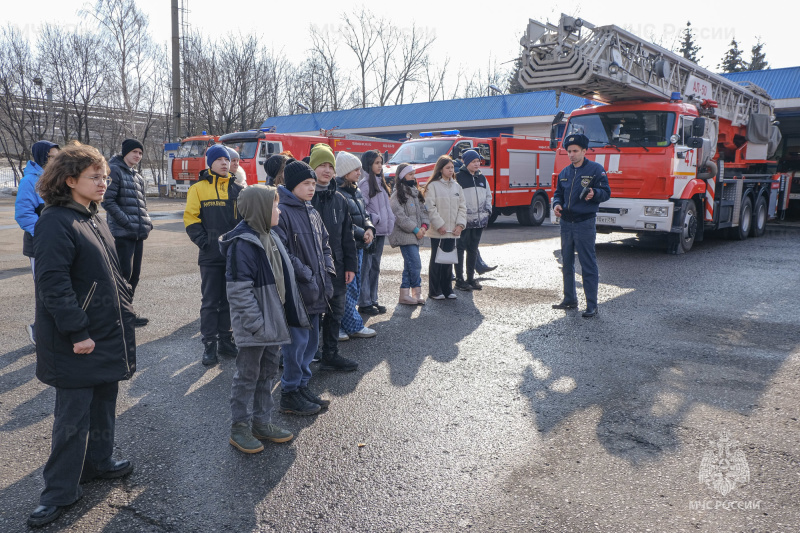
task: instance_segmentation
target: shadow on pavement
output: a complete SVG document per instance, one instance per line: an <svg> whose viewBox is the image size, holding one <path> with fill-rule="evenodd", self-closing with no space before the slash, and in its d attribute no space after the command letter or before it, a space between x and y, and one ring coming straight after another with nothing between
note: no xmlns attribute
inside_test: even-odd
<svg viewBox="0 0 800 533"><path fill-rule="evenodd" d="M784 304L774 301L753 286L751 303L731 316L720 310L702 308L704 291L742 291L741 287L722 284L719 269L709 269L707 264L720 264L695 251L679 257L665 255L662 247L629 246L624 242L598 244L597 251L600 268L600 317L583 320L579 310L564 311L564 317L519 334L517 340L533 358L524 372L520 392L526 397L535 416L535 428L546 434L571 427L571 419L596 406L603 411L597 427L597 439L608 452L635 465L654 460L679 446L678 431L690 410L699 404L743 414L751 414L785 359L798 345L783 333L787 325L773 319ZM671 280L654 279L647 274L661 261L674 261L677 275ZM647 284L647 299L637 288L609 301L603 301L603 284L629 288ZM735 244L717 240L703 243L705 249Z"/></svg>
<svg viewBox="0 0 800 533"><path fill-rule="evenodd" d="M334 373L318 371L316 366L311 366L313 371L312 386L324 387L337 396L347 394L355 390L361 378L382 364L388 364L390 383L396 387L403 387L412 383L427 358L440 363L450 363L458 357L460 342L474 332L482 324L483 316L476 306L470 293L455 290L458 300L438 300L426 299L425 306L410 306L398 304L394 301L387 304L388 310L385 315L378 315L369 321L369 327L379 332L376 337L369 339L354 339L340 344L340 353L359 362L359 368L355 373L339 375ZM401 271L386 268L383 264L381 278L381 295L398 295ZM423 273L422 278L423 296L427 296L427 261L423 260ZM384 257L394 253L387 245Z"/></svg>
<svg viewBox="0 0 800 533"><path fill-rule="evenodd" d="M117 408L115 459L128 458L135 464L134 473L124 480L97 481L84 486L84 496L50 527L57 529L80 526L85 514L97 505L107 505L116 511L102 530L111 532L153 530L200 530L206 527L229 531L248 531L258 528L257 506L280 481L295 459L295 448L290 444L265 443L265 450L259 454L245 455L228 444L230 417L229 396L234 365L232 357L223 359L219 365L207 368L200 363L199 319L163 337L137 346L137 370L132 380L120 383L120 399ZM28 505L15 513L21 526L36 504L42 487L42 463L36 470L0 492L0 501L12 501L10 496L27 495ZM14 411L40 413L38 420L24 420L19 416L4 426L4 431L30 424L52 415L53 390L48 388ZM47 435L35 435L36 442L26 445L42 447L50 440L48 424ZM283 424L296 434L314 419L295 425ZM9 364L10 356L27 354L30 350L18 350L4 357L3 364ZM97 529L97 522L92 522L90 529ZM48 452L40 450L45 460ZM24 370L32 372L29 364Z"/></svg>

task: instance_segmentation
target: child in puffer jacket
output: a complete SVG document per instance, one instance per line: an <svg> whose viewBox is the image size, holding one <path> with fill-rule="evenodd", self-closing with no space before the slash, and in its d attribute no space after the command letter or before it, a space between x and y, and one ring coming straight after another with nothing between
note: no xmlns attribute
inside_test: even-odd
<svg viewBox="0 0 800 533"><path fill-rule="evenodd" d="M404 163L397 167L394 189L390 201L392 211L396 217L394 228L389 238L390 246L395 247L399 246L404 260L404 266L399 296L399 303L409 305L424 305L425 300L422 296L421 287L421 263L419 249L429 226L429 221L424 197L418 188L414 173L414 169L411 165Z"/></svg>
<svg viewBox="0 0 800 533"><path fill-rule="evenodd" d="M220 237L220 250L226 258L226 287L230 307L233 335L239 348L231 393L232 424L229 442L243 453L257 453L265 449L260 440L288 442L294 434L270 423L273 409L272 388L278 373L281 345L291 342L290 327L310 328L310 322L296 282L290 258L284 246L271 228L278 225L280 213L277 188L254 184L239 194L238 207L243 219L234 229Z"/></svg>

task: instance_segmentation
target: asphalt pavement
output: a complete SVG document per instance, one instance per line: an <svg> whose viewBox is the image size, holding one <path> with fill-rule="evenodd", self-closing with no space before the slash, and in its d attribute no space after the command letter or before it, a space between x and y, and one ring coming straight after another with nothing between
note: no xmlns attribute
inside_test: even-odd
<svg viewBox="0 0 800 533"><path fill-rule="evenodd" d="M485 232L480 252L498 269L482 277L483 290L413 308L396 304L403 261L397 249L385 249L379 295L388 312L368 320L378 337L342 342L341 353L360 362L358 371L346 374L315 371L310 387L332 402L329 411L314 417L274 416L274 422L296 433L293 442L266 445L263 453L245 456L228 444L232 358L208 369L200 364L199 313L200 297L197 252L183 230L180 201L153 200L155 228L145 245L145 262L135 302L137 312L150 318L150 325L137 330L138 371L119 391L115 458L131 458L136 468L129 478L84 485L84 497L44 531L97 532L203 532L252 531L310 532L459 531L494 532L669 532L692 531L759 532L798 531L800 520L800 316L796 299L800 289L800 228L770 224L766 237L739 242L711 237L684 256L667 256L662 242L621 234L599 235L600 316L584 320L578 311L555 311L550 306L562 298L558 226L524 227L505 216ZM35 352L23 328L33 319L33 283L13 217L13 199L0 195L0 300L2 304L0 363L0 532L22 531L43 486L41 471L49 453L54 391L35 380Z"/></svg>

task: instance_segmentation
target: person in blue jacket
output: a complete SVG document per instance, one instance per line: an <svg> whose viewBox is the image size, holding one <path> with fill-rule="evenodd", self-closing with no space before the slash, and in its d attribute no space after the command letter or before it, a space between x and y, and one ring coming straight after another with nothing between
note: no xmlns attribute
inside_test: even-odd
<svg viewBox="0 0 800 533"><path fill-rule="evenodd" d="M24 231L23 238L23 255L30 259L32 272L35 276L35 265L33 243L34 227L44 206L44 202L37 192L37 183L49 158L53 157L59 152L59 146L49 141L44 140L34 143L31 150L33 159L28 161L23 173L23 177L19 185L15 203L15 219L20 227ZM35 325L30 323L26 328L31 341L35 345Z"/></svg>
<svg viewBox="0 0 800 533"><path fill-rule="evenodd" d="M555 309L569 309L576 308L578 304L575 286L574 263L574 256L576 249L582 270L582 278L587 307L582 316L588 318L597 316L598 311L597 298L599 275L595 251L596 229L596 216L600 203L607 201L611 193L605 169L599 164L584 158L590 141L583 134L571 134L562 142L572 163L559 173L556 190L553 197L553 209L556 216L560 218L563 289L564 299L551 307Z"/></svg>

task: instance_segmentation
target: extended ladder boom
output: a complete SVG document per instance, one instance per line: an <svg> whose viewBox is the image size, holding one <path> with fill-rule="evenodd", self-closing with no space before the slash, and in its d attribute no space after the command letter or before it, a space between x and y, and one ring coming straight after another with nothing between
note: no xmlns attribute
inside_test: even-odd
<svg viewBox="0 0 800 533"><path fill-rule="evenodd" d="M728 120L735 126L747 124L752 113L773 114L769 94L753 84L745 87L704 69L683 57L642 39L619 27L612 25L597 27L584 21L563 14L558 26L530 20L526 32L521 41L524 50L519 78L521 85L528 89L561 91L608 103L624 100L670 100L672 93L677 92L685 99L698 101L713 101L717 103L717 116Z"/></svg>

